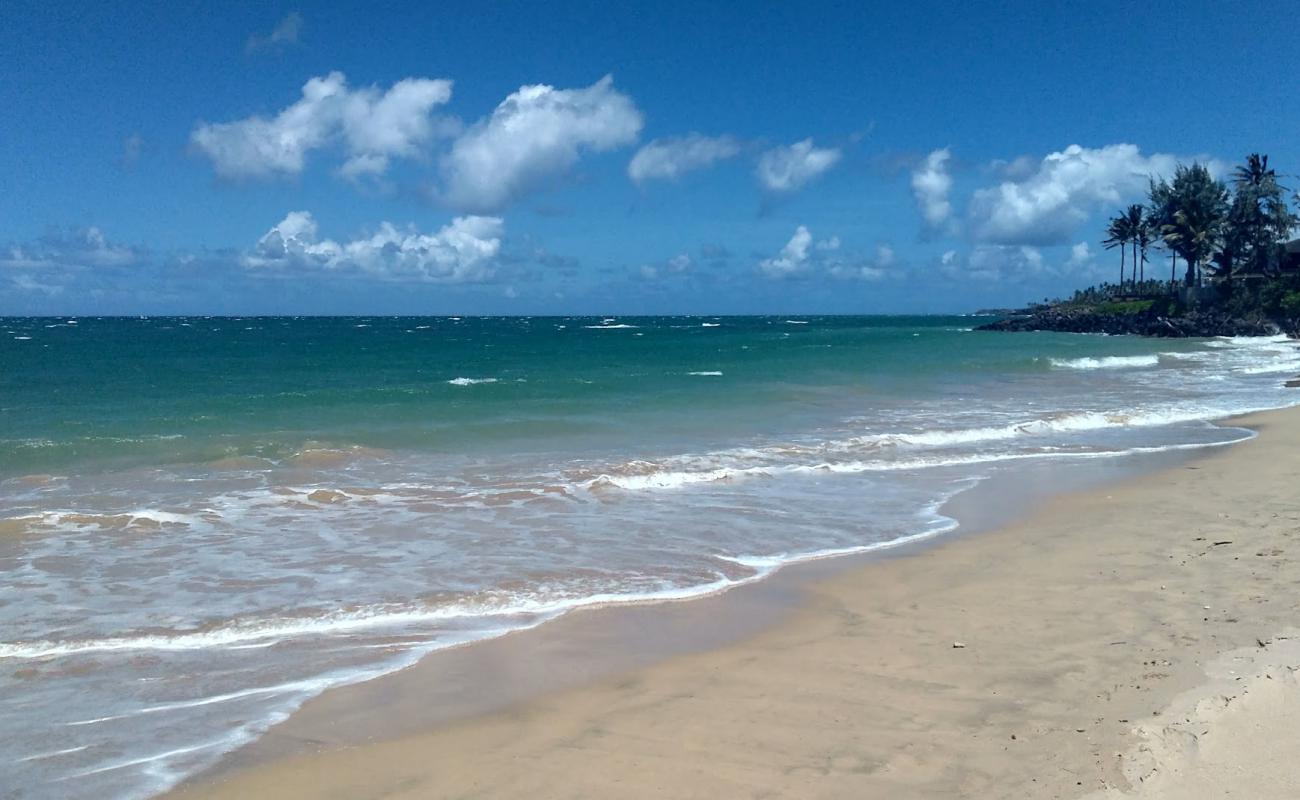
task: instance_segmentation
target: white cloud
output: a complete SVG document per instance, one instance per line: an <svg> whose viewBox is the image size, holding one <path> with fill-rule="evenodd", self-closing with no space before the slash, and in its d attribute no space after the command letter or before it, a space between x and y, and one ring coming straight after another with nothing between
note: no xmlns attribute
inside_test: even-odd
<svg viewBox="0 0 1300 800"><path fill-rule="evenodd" d="M460 216L433 234L424 234L412 229L401 230L385 221L373 235L342 243L318 237L318 225L308 211L293 211L266 233L243 259L244 265L251 268L293 267L345 272L358 272L389 280L456 283L481 281L492 277L505 225L499 217Z"/></svg>
<svg viewBox="0 0 1300 800"><path fill-rule="evenodd" d="M1092 261L1093 257L1089 244L1086 241L1077 243L1071 247L1070 256L1066 263L1070 267L1079 267L1087 265Z"/></svg>
<svg viewBox="0 0 1300 800"><path fill-rule="evenodd" d="M839 279L873 281L881 280L889 276L889 268L896 263L896 253L889 244L881 244L877 247L873 258L854 261L837 261L829 265L828 271L831 277Z"/></svg>
<svg viewBox="0 0 1300 800"><path fill-rule="evenodd" d="M767 150L760 156L756 168L756 175L762 186L769 191L783 193L798 190L833 167L843 155L839 149L814 147L813 140L809 138L789 146L780 146Z"/></svg>
<svg viewBox="0 0 1300 800"><path fill-rule="evenodd" d="M107 268L133 266L144 258L138 249L128 246L109 243L97 227L92 226L81 230L48 236L28 244L12 244L0 253L0 268L9 268L31 270L66 268Z"/></svg>
<svg viewBox="0 0 1300 800"><path fill-rule="evenodd" d="M251 54L259 50L270 48L279 45L297 43L304 19L298 11L293 11L280 20L270 34L251 34L246 43L245 48L246 54Z"/></svg>
<svg viewBox="0 0 1300 800"><path fill-rule="evenodd" d="M1102 270L1095 257L1095 253L1087 242L1079 242L1069 247L1054 250L1049 254L1035 246L982 244L974 247L965 258L952 249L941 256L939 271L948 278L956 281L973 280L988 282L1021 283L1086 279L1091 280L1103 277Z"/></svg>
<svg viewBox="0 0 1300 800"><path fill-rule="evenodd" d="M809 250L813 240L810 231L801 224L790 239L777 256L760 261L758 265L759 271L771 278L783 278L804 270L807 266L809 258Z"/></svg>
<svg viewBox="0 0 1300 800"><path fill-rule="evenodd" d="M271 118L255 116L233 122L198 125L191 135L191 146L211 160L218 176L241 179L300 174L308 152L338 145L347 158L338 173L349 178L383 174L392 158L416 158L439 131L431 114L434 107L449 102L452 92L451 80L410 78L395 83L386 92L375 86L350 89L342 72L335 72L308 80L301 91L303 97Z"/></svg>
<svg viewBox="0 0 1300 800"><path fill-rule="evenodd" d="M911 185L919 209L928 228L933 231L941 230L949 221L952 214L952 206L949 198L953 182L952 178L948 171L948 163L952 154L947 147L930 153L913 172L911 178Z"/></svg>
<svg viewBox="0 0 1300 800"><path fill-rule="evenodd" d="M1044 261L1041 251L1036 247L1025 245L1016 246L980 245L972 250L967 267L964 271L964 277L971 279L991 281L1006 280L1012 282L1043 277L1045 272Z"/></svg>
<svg viewBox="0 0 1300 800"><path fill-rule="evenodd" d="M603 152L635 143L643 124L643 117L629 96L614 90L612 76L606 76L589 87L578 89L558 89L545 85L524 86L501 102L489 117L479 121L458 137L440 163L445 186L439 197L454 208L480 213L498 210L568 171L579 159L583 151Z"/></svg>
<svg viewBox="0 0 1300 800"><path fill-rule="evenodd" d="M837 235L816 241L807 226L800 225L778 254L758 262L757 270L767 277L777 279L817 274L843 280L878 280L889 276L889 268L897 262L895 252L889 244L880 244L871 257L850 253L841 254L842 243Z"/></svg>
<svg viewBox="0 0 1300 800"><path fill-rule="evenodd" d="M1172 173L1178 159L1168 154L1142 155L1136 145L1114 144L1096 150L1074 145L1046 156L1032 173L1020 180L1007 180L997 186L976 190L970 204L971 231L977 241L1013 245L1027 245L1062 244L1099 209L1109 209L1141 195L1148 185L1148 175Z"/></svg>
<svg viewBox="0 0 1300 800"><path fill-rule="evenodd" d="M638 150L629 163L627 170L629 178L638 183L656 179L674 180L689 172L709 167L717 161L731 158L740 153L739 143L731 136L708 137L697 134L691 134L685 137L661 139L655 139Z"/></svg>
<svg viewBox="0 0 1300 800"><path fill-rule="evenodd" d="M825 266L829 264L827 255L839 249L840 241L838 237L815 241L807 226L800 225L786 244L776 256L758 261L757 268L759 272L770 278L785 278L806 272L815 267Z"/></svg>

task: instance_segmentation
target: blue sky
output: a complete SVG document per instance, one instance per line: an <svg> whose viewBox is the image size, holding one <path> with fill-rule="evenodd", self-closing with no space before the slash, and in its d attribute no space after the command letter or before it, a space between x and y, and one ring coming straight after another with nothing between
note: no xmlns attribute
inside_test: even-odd
<svg viewBox="0 0 1300 800"><path fill-rule="evenodd" d="M1106 212L1141 197L1146 175L1198 157L1221 171L1253 151L1268 153L1282 173L1300 172L1300 52L1276 3L1035 3L603 3L131 4L122 6L17 1L0 10L0 50L6 62L0 100L0 314L212 313L866 313L959 311L1019 303L1113 276L1119 265L1096 244Z"/></svg>

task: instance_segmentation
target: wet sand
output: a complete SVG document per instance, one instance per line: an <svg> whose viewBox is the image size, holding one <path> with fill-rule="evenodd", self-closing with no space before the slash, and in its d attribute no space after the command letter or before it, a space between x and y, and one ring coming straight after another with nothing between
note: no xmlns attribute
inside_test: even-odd
<svg viewBox="0 0 1300 800"><path fill-rule="evenodd" d="M1126 796L1132 782L1148 797L1212 797L1199 787L1233 785L1250 797L1249 770L1294 787L1276 765L1243 763L1273 750L1241 745L1264 730L1295 752L1300 738L1289 717L1265 723L1255 706L1297 714L1293 695L1283 690L1274 703L1221 703L1205 672L1238 667L1239 688L1264 698L1289 676L1286 631L1297 620L1300 519L1295 487L1300 479L1300 411L1253 415L1240 422L1262 432L1255 440L1172 461L1165 469L1049 499L1026 517L992 530L870 560L828 562L766 582L761 590L682 604L578 613L534 631L435 656L393 677L325 693L263 738L174 793L187 798L253 797L426 798L459 797L1029 797ZM982 494L985 519L1009 519L1025 500L1006 490ZM1240 647L1262 651L1250 663L1231 653ZM1222 740L1238 743L1237 751L1209 745Z"/></svg>

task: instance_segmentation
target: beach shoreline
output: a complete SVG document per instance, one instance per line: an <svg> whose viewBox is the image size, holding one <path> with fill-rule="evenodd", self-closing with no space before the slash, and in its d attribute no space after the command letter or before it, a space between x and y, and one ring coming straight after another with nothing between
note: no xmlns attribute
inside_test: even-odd
<svg viewBox="0 0 1300 800"><path fill-rule="evenodd" d="M1096 543L1120 554L1137 542L1131 529L1087 518L1114 511L1116 495L1132 513L1153 503L1153 489L1223 469L1237 476L1250 453L1300 438L1300 413L1280 411L1252 415L1244 421L1267 435L1234 446L1171 455L1153 472L1097 479L1092 487L1044 499L1017 522L1015 509L981 525L967 513L959 536L870 559L843 559L784 570L758 586L688 603L617 609L615 625L592 624L600 610L576 612L539 629L432 656L407 670L364 684L328 691L260 739L178 788L175 797L234 797L274 790L279 796L458 796L471 788L488 796L602 794L616 796L734 794L780 785L777 795L836 796L843 792L915 796L1013 796L1024 790L1057 797L1126 785L1119 753L1132 742L1135 712L1115 709L1141 701L1145 717L1203 681L1199 665L1223 650L1275 635L1282 621L1262 614L1247 627L1237 618L1193 644L1173 638L1130 603L1116 612L1137 617L1086 647L1049 633L1067 619L1081 642L1099 635L1051 583L1086 570L1107 571L1081 540L1080 529L1107 532ZM1158 600L1182 592L1168 566L1147 551L1141 588L1122 582L1100 605L1137 593L1149 601L1150 581L1161 580ZM783 725L827 717L837 720L775 747L772 761L789 767L766 777L772 767L752 763L753 776L733 762L788 736ZM527 774L544 763L564 763L584 749L611 762L597 776L572 763ZM1203 524L1224 521L1200 494L1177 513ZM698 730L701 738L686 750L647 731ZM1034 695L1062 679L1072 686L1079 709L1057 698ZM995 618L1011 594L1026 616L1017 627ZM792 648L823 668L833 664L833 682L813 668L786 664ZM1167 528L1160 536L1137 535L1147 545L1189 546ZM623 655L581 670L585 655L613 648ZM808 750L830 754L820 768L807 767ZM1142 645L1116 639L1116 630L1141 632ZM564 674L538 677L534 666L549 664ZM782 690L756 693L738 687L767 685ZM953 612L943 620L921 602ZM1137 648L1145 654L1138 662L1124 658Z"/></svg>

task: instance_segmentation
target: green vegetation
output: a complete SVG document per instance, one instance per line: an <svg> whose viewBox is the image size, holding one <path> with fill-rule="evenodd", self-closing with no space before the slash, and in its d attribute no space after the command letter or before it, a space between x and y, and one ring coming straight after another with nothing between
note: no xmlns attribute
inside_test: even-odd
<svg viewBox="0 0 1300 800"><path fill-rule="evenodd" d="M1216 280L1230 284L1235 276L1266 278L1279 276L1289 266L1285 246L1300 220L1289 207L1275 171L1269 167L1267 155L1252 154L1232 173L1233 190L1212 175L1205 165L1177 166L1172 181L1152 178L1146 207L1132 206L1112 221L1104 244L1113 248L1115 241L1137 242L1144 236L1147 244L1158 244L1171 254L1171 289L1176 282L1177 258L1185 263L1184 284L1189 287L1203 285L1206 271Z"/></svg>
<svg viewBox="0 0 1300 800"><path fill-rule="evenodd" d="M1299 234L1300 219L1287 202L1286 192L1266 155L1252 154L1231 173L1231 185L1214 177L1205 164L1178 165L1171 180L1152 176L1146 203L1126 206L1109 221L1103 246L1121 251L1119 281L1078 290L1072 297L1033 306L1034 311L1088 312L1107 316L1157 315L1177 318L1194 310L1214 312L1241 319L1300 321L1300 239L1287 243ZM1146 275L1149 252L1155 247L1169 253L1169 280Z"/></svg>
<svg viewBox="0 0 1300 800"><path fill-rule="evenodd" d="M1107 302L1096 305L1092 309L1095 313L1107 315L1130 315L1145 312L1151 309L1157 301L1153 300L1136 300L1113 302Z"/></svg>

